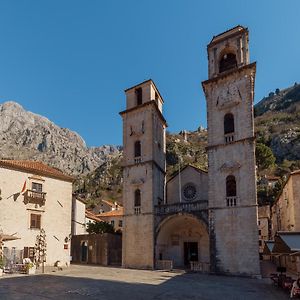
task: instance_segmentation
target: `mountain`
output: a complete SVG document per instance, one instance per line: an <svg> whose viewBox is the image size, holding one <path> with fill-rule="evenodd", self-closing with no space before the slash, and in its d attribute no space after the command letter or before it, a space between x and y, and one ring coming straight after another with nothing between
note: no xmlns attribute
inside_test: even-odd
<svg viewBox="0 0 300 300"><path fill-rule="evenodd" d="M121 201L122 189L122 151L120 146L105 146L88 148L82 138L76 133L56 125L46 118L26 111L18 104L14 102L6 102L0 106L0 138L2 142L0 146L0 154L2 158L27 159L41 160L48 164L58 168L69 174L77 176L77 180L74 184L74 191L79 195L88 200L88 205L94 207L102 198L114 201ZM255 129L257 142L270 148L270 153L275 156L276 163L262 169L258 169L258 175L268 174L282 176L300 167L300 85L295 83L292 87L281 90L277 89L255 105ZM188 164L188 163L207 170L207 156L205 148L207 144L207 130L201 127L195 131L188 131L184 130L179 133L167 133L166 147L167 179L181 166Z"/></svg>
<svg viewBox="0 0 300 300"><path fill-rule="evenodd" d="M260 102L255 105L255 126L257 141L262 143L271 148L276 158L276 163L281 163L284 161L296 161L300 160L300 84L295 83L293 86L283 90L276 89L275 93L271 92L268 97L263 98Z"/></svg>
<svg viewBox="0 0 300 300"><path fill-rule="evenodd" d="M88 148L80 135L68 129L59 127L46 118L30 112L26 111L22 106L15 102L9 101L0 105L0 154L1 158L18 159L26 159L42 161L67 173L76 176L82 174L86 174L94 170L109 159L115 155L119 155L121 148L116 146L104 145L104 146Z"/></svg>

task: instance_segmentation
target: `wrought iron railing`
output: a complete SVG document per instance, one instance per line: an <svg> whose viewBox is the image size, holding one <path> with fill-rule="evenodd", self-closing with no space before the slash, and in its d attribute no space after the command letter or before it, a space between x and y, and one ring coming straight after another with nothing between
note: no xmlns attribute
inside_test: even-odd
<svg viewBox="0 0 300 300"><path fill-rule="evenodd" d="M206 210L208 209L208 201L206 200L198 200L200 201L188 202L184 202L172 204L167 204L155 206L155 213L159 215L169 214L183 212L193 212L197 211Z"/></svg>
<svg viewBox="0 0 300 300"><path fill-rule="evenodd" d="M41 206L45 204L46 198L46 193L44 192L40 192L33 190L27 190L24 194L24 200L25 204L29 203L38 204Z"/></svg>

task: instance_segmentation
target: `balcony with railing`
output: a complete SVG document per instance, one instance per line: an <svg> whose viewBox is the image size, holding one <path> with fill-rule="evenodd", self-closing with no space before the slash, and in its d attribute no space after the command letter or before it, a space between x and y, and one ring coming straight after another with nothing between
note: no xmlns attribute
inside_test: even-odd
<svg viewBox="0 0 300 300"><path fill-rule="evenodd" d="M24 203L26 204L30 203L35 204L39 204L37 205L41 206L45 205L46 197L46 193L44 192L32 190L27 190L24 194Z"/></svg>
<svg viewBox="0 0 300 300"><path fill-rule="evenodd" d="M190 213L191 212L195 212L208 209L208 201L206 200L199 200L197 201L189 202L185 202L170 204L159 205L155 206L155 213L158 215L164 215L177 213L184 212Z"/></svg>
<svg viewBox="0 0 300 300"><path fill-rule="evenodd" d="M139 157L135 157L134 160L135 164L138 164L142 162L142 160L141 156L137 156Z"/></svg>
<svg viewBox="0 0 300 300"><path fill-rule="evenodd" d="M237 204L237 197L235 196L231 196L233 197L226 197L226 202L228 207L236 206Z"/></svg>
<svg viewBox="0 0 300 300"><path fill-rule="evenodd" d="M234 133L229 133L224 135L226 145L228 143L234 142Z"/></svg>

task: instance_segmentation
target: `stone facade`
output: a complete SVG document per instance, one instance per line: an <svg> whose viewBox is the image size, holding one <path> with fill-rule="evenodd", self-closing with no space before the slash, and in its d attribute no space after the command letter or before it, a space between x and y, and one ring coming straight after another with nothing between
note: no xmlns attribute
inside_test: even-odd
<svg viewBox="0 0 300 300"><path fill-rule="evenodd" d="M126 95L127 105L126 110L120 113L123 119L123 143L124 147L123 154L124 158L123 167L123 198L124 212L123 249L122 254L124 267L143 268L154 269L154 206L163 201L164 197L165 173L165 133L166 123L162 115L162 107L163 101L153 81L149 80L139 85L126 90Z"/></svg>
<svg viewBox="0 0 300 300"><path fill-rule="evenodd" d="M72 202L72 184L73 178L64 175L60 172L41 163L24 161L0 161L0 184L1 190L0 213L0 228L6 233L13 234L20 239L4 243L4 247L12 249L16 252L22 253L21 257L32 257L36 241L36 237L40 234L40 228L45 229L47 246L46 251L46 266L53 266L56 261L60 261L62 266L69 265L70 261L71 210Z"/></svg>
<svg viewBox="0 0 300 300"><path fill-rule="evenodd" d="M208 177L209 193L208 197L209 203L211 262L212 271L223 273L255 275L260 274L258 255L257 199L256 198L255 148L254 139L253 108L255 69L255 63L249 64L248 37L248 30L239 26L231 30L213 38L207 48L209 64L209 79L202 83L206 98L207 106L208 138Z"/></svg>
<svg viewBox="0 0 300 300"><path fill-rule="evenodd" d="M293 231L300 232L300 213L299 215L300 207L300 170L291 173L280 194L276 201L272 207L272 234L273 239L277 231Z"/></svg>
<svg viewBox="0 0 300 300"><path fill-rule="evenodd" d="M271 210L270 205L266 205L262 206L258 206L258 219L259 239L259 252L261 257L262 257L264 248L264 242L270 240L271 238Z"/></svg>
<svg viewBox="0 0 300 300"><path fill-rule="evenodd" d="M124 185L123 194L124 216L123 255L123 266L137 268L154 268L156 263L160 266L194 267L198 270L209 264L212 272L255 276L260 274L258 248L257 212L253 107L255 64L249 64L248 37L248 29L238 26L214 38L208 46L209 70L209 79L203 83L207 104L209 173L190 166L184 168L167 182L167 195L164 195L165 171L165 122L161 114L163 101L152 79L126 90L127 110L121 113L123 120L124 154ZM135 208L135 192L138 188L141 192L141 207ZM142 154L136 158L135 143L139 139L142 143Z"/></svg>

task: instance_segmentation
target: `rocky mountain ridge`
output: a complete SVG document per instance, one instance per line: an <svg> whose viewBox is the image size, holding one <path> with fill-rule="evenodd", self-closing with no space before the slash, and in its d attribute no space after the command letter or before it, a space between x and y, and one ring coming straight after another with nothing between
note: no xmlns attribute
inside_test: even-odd
<svg viewBox="0 0 300 300"><path fill-rule="evenodd" d="M66 128L62 128L56 125L45 117L26 111L22 106L15 102L9 101L0 105L0 158L38 160L57 168L68 174L75 175L86 174L94 170L109 159L115 155L119 155L121 148L117 146L104 145L104 146L88 148L80 135Z"/></svg>

